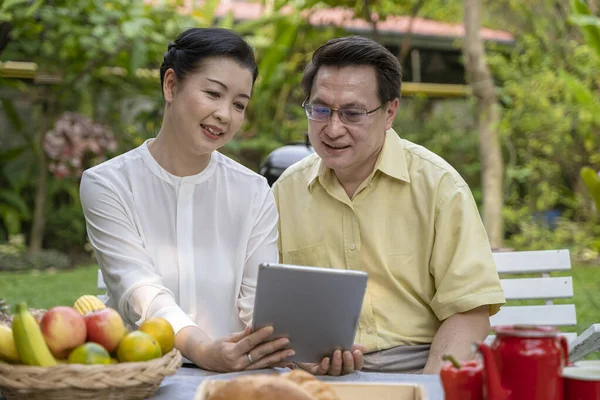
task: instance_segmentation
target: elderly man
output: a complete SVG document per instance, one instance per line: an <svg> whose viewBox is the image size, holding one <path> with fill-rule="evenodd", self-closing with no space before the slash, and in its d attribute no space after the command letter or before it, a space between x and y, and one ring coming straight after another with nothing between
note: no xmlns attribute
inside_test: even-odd
<svg viewBox="0 0 600 400"><path fill-rule="evenodd" d="M306 98L303 104L308 120L308 135L316 153L289 167L273 186L280 217L279 228L279 247L281 263L367 271L369 280L355 340L364 352L337 352L318 366L302 366L317 374L344 374L364 365L363 370L434 374L439 372L444 354L450 353L460 360L472 358L472 342L483 340L490 333L489 317L497 312L505 300L486 233L469 187L456 170L440 157L425 148L400 138L391 127L399 105L401 69L397 58L381 45L363 37L351 36L331 40L316 50L304 73L302 85Z"/></svg>

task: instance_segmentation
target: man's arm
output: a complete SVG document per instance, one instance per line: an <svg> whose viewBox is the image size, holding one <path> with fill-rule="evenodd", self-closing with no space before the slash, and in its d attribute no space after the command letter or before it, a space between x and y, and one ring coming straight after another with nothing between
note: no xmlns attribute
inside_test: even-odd
<svg viewBox="0 0 600 400"><path fill-rule="evenodd" d="M489 306L485 305L463 313L458 313L451 316L442 323L434 338L431 346L429 356L423 374L438 374L443 363L442 358L443 354L451 354L459 361L464 361L474 358L475 355L472 350L472 343L479 341L484 341L490 332L489 311Z"/></svg>

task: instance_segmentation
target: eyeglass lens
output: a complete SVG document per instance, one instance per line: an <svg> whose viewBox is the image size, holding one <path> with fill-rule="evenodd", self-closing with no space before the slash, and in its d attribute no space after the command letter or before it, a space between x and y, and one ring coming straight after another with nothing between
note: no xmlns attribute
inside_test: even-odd
<svg viewBox="0 0 600 400"><path fill-rule="evenodd" d="M305 109L308 117L314 120L321 121L327 121L330 117L333 111L329 107L311 105L307 105ZM337 110L339 116L342 121L347 122L360 122L366 114L366 110L351 108L346 108L344 109Z"/></svg>

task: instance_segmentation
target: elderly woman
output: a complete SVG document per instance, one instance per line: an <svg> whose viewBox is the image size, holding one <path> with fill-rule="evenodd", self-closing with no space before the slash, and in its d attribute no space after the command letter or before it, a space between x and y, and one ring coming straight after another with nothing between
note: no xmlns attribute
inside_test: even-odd
<svg viewBox="0 0 600 400"><path fill-rule="evenodd" d="M80 192L89 237L107 285L107 305L115 308L131 327L151 317L163 317L171 323L176 334L176 346L185 357L204 369L224 372L269 367L294 354L293 350L287 348L288 340L264 341L273 332L270 326L254 333L247 328L252 316L258 266L261 262L277 262L277 213L273 197L266 179L218 152L236 133L242 124L257 74L257 67L252 49L242 38L229 29L194 29L185 30L168 48L160 70L163 97L165 104L163 121L158 135L132 150L88 170L83 175Z"/></svg>

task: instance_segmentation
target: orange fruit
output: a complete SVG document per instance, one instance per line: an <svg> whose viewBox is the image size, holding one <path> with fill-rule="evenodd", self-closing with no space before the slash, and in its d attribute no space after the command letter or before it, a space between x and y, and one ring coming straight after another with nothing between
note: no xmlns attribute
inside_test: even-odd
<svg viewBox="0 0 600 400"><path fill-rule="evenodd" d="M166 354L173 349L175 341L174 331L170 323L163 318L155 317L146 320L140 325L139 330L150 334L159 344L163 355Z"/></svg>
<svg viewBox="0 0 600 400"><path fill-rule="evenodd" d="M111 359L110 355L106 349L100 345L92 342L87 342L77 347L69 354L68 361L69 364L110 364Z"/></svg>
<svg viewBox="0 0 600 400"><path fill-rule="evenodd" d="M146 361L161 357L162 354L160 346L156 340L150 334L138 330L128 333L120 342L117 349L117 358L119 362L133 362Z"/></svg>

